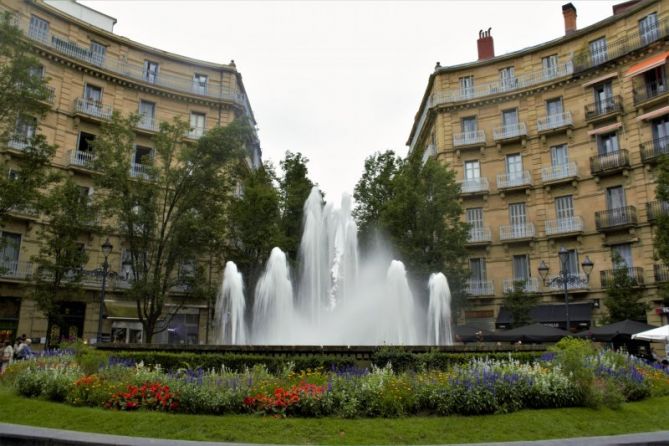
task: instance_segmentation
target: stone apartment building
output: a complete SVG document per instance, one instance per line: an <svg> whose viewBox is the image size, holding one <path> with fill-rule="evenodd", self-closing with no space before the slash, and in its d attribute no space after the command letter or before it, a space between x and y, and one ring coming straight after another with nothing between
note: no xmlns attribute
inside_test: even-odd
<svg viewBox="0 0 669 446"><path fill-rule="evenodd" d="M455 170L461 185L461 202L471 229L468 242L471 276L468 286L470 305L465 314L466 322L486 328L505 328L510 323L510 314L503 307L504 292L520 279L528 292L540 293L541 302L532 315L540 322L563 328L567 327L563 284L568 283L570 329L588 328L604 315L605 286L612 279L614 253L620 255L629 274L648 303L647 321L654 324L667 323L668 308L663 307L656 291L659 283L669 281L669 270L654 257L653 240L656 216L669 211L669 204L656 201L656 161L669 151L669 93L666 62L669 55L669 0L637 0L616 5L611 16L586 28L578 29L576 8L570 3L562 7L565 30L561 38L496 57L491 29L479 32L477 61L443 68L438 63L429 80L407 144L413 149L425 149L424 157L435 157ZM562 267L557 252L564 247L566 282L557 277ZM545 281L538 270L543 262L548 268ZM586 257L594 264L588 276L587 267Z"/></svg>
<svg viewBox="0 0 669 446"><path fill-rule="evenodd" d="M52 165L72 176L85 194L95 195L90 164L94 156L90 143L100 131L100 124L111 117L112 111L141 114L136 130L136 153L130 169L132 175L142 176L142 158L151 152L152 140L161 121L170 121L177 116L190 123L188 138L194 141L214 126L224 126L240 116L246 116L255 123L242 78L233 61L228 64L216 64L174 54L138 43L113 33L115 19L70 0L0 0L0 11L11 11L42 65L37 75L47 78L51 90L50 111L40 122L28 117L17 123L16 133L5 147L0 147L0 154L11 163L26 145L26 139L38 132L46 136L47 142L59 146ZM84 268L85 297L60 304L64 322L53 327L54 339L64 336L91 339L96 337L99 317L103 256L101 246L108 235L113 247L109 256L110 273L107 279L102 333L121 342L137 342L143 335L133 304L123 300L124 289L128 288L132 278L123 241L117 235L97 233L93 230L81 234L81 242L90 257ZM39 250L38 234L42 216L26 210L13 212L10 220L0 231L4 243L0 249L0 341L24 333L38 339L46 337L47 321L29 296L29 286L34 269L31 259ZM174 318L169 329L157 337L156 342L185 343L201 343L205 341L209 308L206 302L189 302ZM261 162L261 150L257 139L248 148L249 167L257 167ZM184 290L174 289L175 295Z"/></svg>

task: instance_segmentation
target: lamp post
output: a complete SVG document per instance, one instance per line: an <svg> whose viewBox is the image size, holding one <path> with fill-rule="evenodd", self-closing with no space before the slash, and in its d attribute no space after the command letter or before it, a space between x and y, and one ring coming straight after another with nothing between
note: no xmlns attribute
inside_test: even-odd
<svg viewBox="0 0 669 446"><path fill-rule="evenodd" d="M104 303L106 283L106 279L109 266L108 257L112 251L113 247L108 238L107 238L101 246L102 252L104 256L102 285L101 287L99 307L99 317L97 335L96 343L98 344L102 342L102 324Z"/></svg>
<svg viewBox="0 0 669 446"><path fill-rule="evenodd" d="M553 283L562 285L564 295L565 307L566 330L570 331L569 301L568 286L570 281L578 280L578 277L575 278L569 274L568 267L567 269L569 258L569 251L562 246L559 251L560 269L559 276L547 282L546 280L549 270L549 266L542 260L538 269L540 275L544 284ZM581 265L588 281L594 265L587 255Z"/></svg>

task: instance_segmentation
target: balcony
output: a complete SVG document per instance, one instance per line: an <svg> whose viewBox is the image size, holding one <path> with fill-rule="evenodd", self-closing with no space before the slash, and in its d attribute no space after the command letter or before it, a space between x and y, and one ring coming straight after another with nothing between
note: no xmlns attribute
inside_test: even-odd
<svg viewBox="0 0 669 446"><path fill-rule="evenodd" d="M571 181L578 177L578 169L576 163L572 161L564 164L559 164L548 167L544 167L541 171L542 181L547 184L553 184Z"/></svg>
<svg viewBox="0 0 669 446"><path fill-rule="evenodd" d="M572 115L570 111L565 112L546 116L537 120L537 128L539 133L546 133L563 129L568 127L572 127L573 125Z"/></svg>
<svg viewBox="0 0 669 446"><path fill-rule="evenodd" d="M479 245L490 244L492 240L492 236L490 227L474 227L470 228L468 237L467 244L472 245Z"/></svg>
<svg viewBox="0 0 669 446"><path fill-rule="evenodd" d="M644 273L643 268L637 267L629 267L623 266L621 267L617 267L613 269L600 271L600 280L602 288L606 288L613 285L615 282L615 278L616 274L626 274L629 278L633 286L644 286Z"/></svg>
<svg viewBox="0 0 669 446"><path fill-rule="evenodd" d="M149 166L143 164L132 162L130 170L130 175L132 178L149 179Z"/></svg>
<svg viewBox="0 0 669 446"><path fill-rule="evenodd" d="M473 195L480 194L484 194L489 192L489 183L487 177L478 177L480 178L467 179L463 180L460 184L461 190L461 194Z"/></svg>
<svg viewBox="0 0 669 446"><path fill-rule="evenodd" d="M654 278L655 282L659 283L662 282L669 282L669 269L666 265L660 264L654 264Z"/></svg>
<svg viewBox="0 0 669 446"><path fill-rule="evenodd" d="M39 219L39 212L35 208L28 206L14 206L9 208L7 212L16 219L21 220L26 220L33 221Z"/></svg>
<svg viewBox="0 0 669 446"><path fill-rule="evenodd" d="M523 171L523 172L500 174L497 175L497 187L499 190L520 189L524 189L529 188L532 184L532 179L531 175L529 171Z"/></svg>
<svg viewBox="0 0 669 446"><path fill-rule="evenodd" d="M14 134L10 137L7 143L8 147L15 150L22 151L31 145L31 138L25 135Z"/></svg>
<svg viewBox="0 0 669 446"><path fill-rule="evenodd" d="M651 82L646 82L645 85L635 88L633 92L635 106L648 103L649 104L666 96L669 92L669 88L667 85L666 80L659 82L655 81Z"/></svg>
<svg viewBox="0 0 669 446"><path fill-rule="evenodd" d="M649 223L654 223L661 216L669 216L669 202L659 201L654 201L646 203L646 207L647 219Z"/></svg>
<svg viewBox="0 0 669 446"><path fill-rule="evenodd" d="M583 220L581 216L574 216L558 219L545 221L545 232L547 237L553 237L577 234L583 232L584 228Z"/></svg>
<svg viewBox="0 0 669 446"><path fill-rule="evenodd" d="M189 139L197 140L203 136L205 132L205 128L196 128L198 127L189 129L186 135Z"/></svg>
<svg viewBox="0 0 669 446"><path fill-rule="evenodd" d="M593 122L611 117L621 113L623 109L622 104L622 99L618 96L613 96L590 104L585 107L585 117L587 122Z"/></svg>
<svg viewBox="0 0 669 446"><path fill-rule="evenodd" d="M661 137L663 138L658 138L651 141L640 144L641 158L643 163L654 164L660 161L661 157L669 153L669 137Z"/></svg>
<svg viewBox="0 0 669 446"><path fill-rule="evenodd" d="M500 241L519 241L530 240L535 237L535 227L533 223L524 223L526 224L506 225L502 225L499 227L500 233Z"/></svg>
<svg viewBox="0 0 669 446"><path fill-rule="evenodd" d="M141 130L145 130L151 132L157 132L159 127L157 121L153 117L142 115L137 123L137 128Z"/></svg>
<svg viewBox="0 0 669 446"><path fill-rule="evenodd" d="M638 222L636 208L632 205L608 210L595 212L595 217L596 229L601 232L614 231L631 227L636 226Z"/></svg>
<svg viewBox="0 0 669 446"><path fill-rule="evenodd" d="M468 295L473 297L477 297L494 296L495 293L493 281L489 280L468 280L466 284L465 290Z"/></svg>
<svg viewBox="0 0 669 446"><path fill-rule="evenodd" d="M504 279L503 284L503 288L504 292L509 292L513 291L516 283L521 283L523 291L527 293L535 293L539 292L539 283L538 279L529 277L531 278Z"/></svg>
<svg viewBox="0 0 669 446"><path fill-rule="evenodd" d="M590 289L589 280L586 274L580 273L575 274L568 274L566 281L568 291L576 291L580 290L584 291ZM564 279L559 275L554 276L550 276L546 278L546 289L550 291L564 291Z"/></svg>
<svg viewBox="0 0 669 446"><path fill-rule="evenodd" d="M429 158L433 158L436 157L437 153L436 146L432 144L431 144L427 146L423 152L422 158L422 162L423 166L426 163Z"/></svg>
<svg viewBox="0 0 669 446"><path fill-rule="evenodd" d="M0 277L7 279L22 280L29 279L32 275L33 266L31 262L16 261L10 260L2 260L0 263Z"/></svg>
<svg viewBox="0 0 669 446"><path fill-rule="evenodd" d="M498 127L493 129L493 137L495 141L500 142L509 142L520 139L527 135L527 128L525 122L519 122Z"/></svg>
<svg viewBox="0 0 669 446"><path fill-rule="evenodd" d="M113 112L113 106L102 104L101 102L83 98L76 98L74 105L74 113L98 119L99 120L110 120Z"/></svg>
<svg viewBox="0 0 669 446"><path fill-rule="evenodd" d="M486 142L486 136L484 130L477 130L473 131L458 133L453 135L453 146L457 148L472 147L476 147L485 146Z"/></svg>
<svg viewBox="0 0 669 446"><path fill-rule="evenodd" d="M610 153L597 155L590 158L590 165L592 176L602 176L615 174L629 168L630 164L629 159L629 155L627 150L620 150Z"/></svg>
<svg viewBox="0 0 669 446"><path fill-rule="evenodd" d="M93 152L87 151L80 151L75 149L70 151L69 162L69 166L80 167L86 169L92 169L95 158Z"/></svg>

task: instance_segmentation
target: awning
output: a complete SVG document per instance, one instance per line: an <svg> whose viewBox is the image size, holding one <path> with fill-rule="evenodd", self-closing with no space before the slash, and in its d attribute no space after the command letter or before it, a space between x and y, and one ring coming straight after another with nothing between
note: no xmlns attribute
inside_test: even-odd
<svg viewBox="0 0 669 446"><path fill-rule="evenodd" d="M556 342L565 337L571 335L567 331L537 323L509 330L495 332L492 338L498 341L532 343Z"/></svg>
<svg viewBox="0 0 669 446"><path fill-rule="evenodd" d="M625 77L630 77L638 75L657 67L665 64L667 57L669 57L669 51L666 51L647 59L630 67L625 74Z"/></svg>
<svg viewBox="0 0 669 446"><path fill-rule="evenodd" d="M606 126L601 127L588 131L588 135L591 136L608 133L618 129L622 127L622 123L618 122L620 123L617 123Z"/></svg>
<svg viewBox="0 0 669 446"><path fill-rule="evenodd" d="M640 121L652 119L661 116L668 114L669 114L669 106L665 106L656 110L643 114L635 118L637 120L635 121Z"/></svg>
<svg viewBox="0 0 669 446"><path fill-rule="evenodd" d="M583 84L582 83L582 87L586 88L599 83L613 78L617 78L618 76L617 72L614 72L591 80Z"/></svg>
<svg viewBox="0 0 669 446"><path fill-rule="evenodd" d="M640 322L631 320L626 320L603 326L591 328L582 332L577 334L576 337L587 338L601 342L609 342L617 338L629 339L632 335L643 331L652 329L657 327Z"/></svg>
<svg viewBox="0 0 669 446"><path fill-rule="evenodd" d="M566 322L565 304L559 304L554 305L548 304L544 304L533 307L530 311L529 315L534 321L543 324ZM592 318L592 303L569 303L569 316L571 322L590 322ZM496 323L498 325L508 325L513 322L512 313L505 307L501 307Z"/></svg>

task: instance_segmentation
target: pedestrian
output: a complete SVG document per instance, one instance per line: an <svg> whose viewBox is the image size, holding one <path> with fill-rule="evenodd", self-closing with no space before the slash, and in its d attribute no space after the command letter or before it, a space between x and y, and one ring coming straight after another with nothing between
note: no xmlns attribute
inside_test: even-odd
<svg viewBox="0 0 669 446"><path fill-rule="evenodd" d="M0 374L4 374L5 371L9 365L13 362L14 350L11 341L7 340L4 343L4 347L2 351L2 358L0 366Z"/></svg>
<svg viewBox="0 0 669 446"><path fill-rule="evenodd" d="M32 342L30 338L25 338L20 344L15 353L15 359L21 360L26 359L30 359L34 357L34 353L32 352L31 345Z"/></svg>

